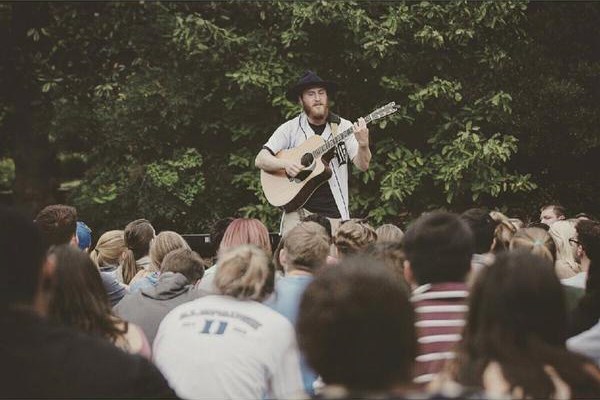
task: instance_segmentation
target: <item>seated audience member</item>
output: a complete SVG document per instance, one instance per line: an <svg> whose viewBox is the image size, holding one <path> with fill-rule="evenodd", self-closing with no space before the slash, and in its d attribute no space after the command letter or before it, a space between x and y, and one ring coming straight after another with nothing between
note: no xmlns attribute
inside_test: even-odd
<svg viewBox="0 0 600 400"><path fill-rule="evenodd" d="M314 213L307 216L302 219L303 222L315 222L322 226L325 230L329 240L330 244L330 251L327 260L326 265L333 265L337 264L336 249L334 243L333 245L332 227L330 219L317 213Z"/></svg>
<svg viewBox="0 0 600 400"><path fill-rule="evenodd" d="M581 299L571 318L570 336L572 336L589 329L597 323L600 318L600 222L587 220L579 220L576 225L576 237L571 240L577 245L577 255L583 270L587 275L585 290L585 294Z"/></svg>
<svg viewBox="0 0 600 400"><path fill-rule="evenodd" d="M212 224L212 228L210 232L210 238L211 244L212 254L209 265L211 266L215 264L217 259L217 254L222 240L226 230L229 226L235 219L231 217L226 217L228 218L223 218L216 221Z"/></svg>
<svg viewBox="0 0 600 400"><path fill-rule="evenodd" d="M94 249L89 253L92 260L96 265L100 271L111 275L116 278L117 270L120 264L121 257L126 249L124 241L124 233L120 230L112 230L104 233L98 240Z"/></svg>
<svg viewBox="0 0 600 400"><path fill-rule="evenodd" d="M588 278L588 275L590 263L590 258L585 250L585 247L581 244L581 240L578 240L579 232L578 225L581 220L578 220L575 224L575 229L571 233L571 235L567 240L572 249L574 256L574 261L579 267L580 272L570 278L562 279L561 281L564 285L573 286L579 288L585 289ZM593 232L588 232L590 225L586 222L581 225L581 229L585 231L583 240L587 240L590 244L590 246L593 246L594 236Z"/></svg>
<svg viewBox="0 0 600 400"><path fill-rule="evenodd" d="M56 267L54 256L46 257L46 241L31 220L10 209L0 206L0 268L3 278L0 282L0 368L2 372L2 398L172 398L176 396L157 369L145 359L126 354L104 340L47 322L46 318Z"/></svg>
<svg viewBox="0 0 600 400"><path fill-rule="evenodd" d="M76 246L77 242L76 230L77 228L77 212L75 208L70 206L57 204L59 205L50 205L41 210L37 215L34 221L37 227L41 230L45 243L47 247L54 245L60 245L69 243Z"/></svg>
<svg viewBox="0 0 600 400"><path fill-rule="evenodd" d="M578 220L583 220L581 219L590 220L596 220L592 216L586 213L577 213L574 218Z"/></svg>
<svg viewBox="0 0 600 400"><path fill-rule="evenodd" d="M117 272L121 257L126 248L124 244L123 231L117 230L112 230L101 235L95 247L90 253L90 257L99 270L102 278L103 284L109 298L111 306L115 306L123 297L127 292L127 287L117 280Z"/></svg>
<svg viewBox="0 0 600 400"><path fill-rule="evenodd" d="M326 386L320 390L319 398L355 399L382 398L400 398L410 390L414 359L417 353L414 323L414 313L406 290L380 262L365 256L345 257L335 268L322 268L303 294L297 325L297 334L300 347L308 362L322 378Z"/></svg>
<svg viewBox="0 0 600 400"><path fill-rule="evenodd" d="M473 273L476 274L479 270L492 263L494 258L492 251L494 247L494 235L498 224L492 218L487 210L478 208L474 208L461 213L460 218L467 223L473 234L475 246L472 262Z"/></svg>
<svg viewBox="0 0 600 400"><path fill-rule="evenodd" d="M397 280L409 290L409 286L404 276L404 263L406 259L402 243L400 242L377 242L372 244L367 248L366 253L375 259L383 263L383 264L393 275Z"/></svg>
<svg viewBox="0 0 600 400"><path fill-rule="evenodd" d="M465 280L470 270L474 246L473 235L468 225L457 215L445 212L437 211L422 216L409 226L404 238L404 249L406 257L404 272L406 279L414 288L411 300L415 308L417 335L419 339L418 355L416 359L414 383L425 384L429 382L441 371L445 361L455 357L452 349L455 343L460 340L467 307L468 288Z"/></svg>
<svg viewBox="0 0 600 400"><path fill-rule="evenodd" d="M51 253L56 259L55 281L51 298L49 304L49 319L61 325L70 327L91 335L106 339L125 351L150 358L150 348L147 340L142 330L137 326L126 322L115 316L112 312L110 303L102 285L102 281L98 270L87 254L67 245L63 245L54 248Z"/></svg>
<svg viewBox="0 0 600 400"><path fill-rule="evenodd" d="M490 217L496 222L496 227L494 231L494 237L492 246L491 251L495 254L504 251L508 250L509 244L512 237L516 233L517 229L510 221L508 217L501 213L497 211L490 211Z"/></svg>
<svg viewBox="0 0 600 400"><path fill-rule="evenodd" d="M369 224L357 219L351 219L341 223L334 237L333 242L337 251L337 258L341 259L348 256L363 253L371 243L377 242L377 235L374 229Z"/></svg>
<svg viewBox="0 0 600 400"><path fill-rule="evenodd" d="M547 260L529 253L512 252L499 255L494 264L482 271L473 286L469 303L469 313L462 340L459 344L456 359L450 362L441 378L432 386L436 388L440 382L454 381L466 387L482 387L489 398L554 398L565 399L585 397L599 398L600 394L600 371L590 360L566 350L566 314L561 285L554 272L553 264Z"/></svg>
<svg viewBox="0 0 600 400"><path fill-rule="evenodd" d="M151 243L149 252L150 262L149 267L139 271L130 283L130 291L135 292L144 288L148 288L155 285L158 280L162 262L165 256L171 251L182 248L190 249L189 245L182 236L175 232L171 231L163 231L158 234Z"/></svg>
<svg viewBox="0 0 600 400"><path fill-rule="evenodd" d="M542 229L546 231L549 231L549 225L547 225L547 224L534 221L535 222L531 222L526 226L529 228L538 228Z"/></svg>
<svg viewBox="0 0 600 400"><path fill-rule="evenodd" d="M377 238L377 242L396 242L401 243L404 233L400 228L395 225L391 224L383 224L376 229Z"/></svg>
<svg viewBox="0 0 600 400"><path fill-rule="evenodd" d="M272 293L274 284L274 269L267 254L261 249L252 245L241 245L221 254L214 282L219 294L203 297L184 304L174 309L163 319L154 342L154 361L181 398L241 399L288 398L303 395L303 389L299 358L293 326L286 318L261 303Z"/></svg>
<svg viewBox="0 0 600 400"><path fill-rule="evenodd" d="M555 267L557 275L560 279L565 279L573 277L581 272L581 267L575 260L576 246L568 241L576 235L575 226L577 220L570 219L555 222L548 231L553 240L556 245L556 260Z"/></svg>
<svg viewBox="0 0 600 400"><path fill-rule="evenodd" d="M201 279L204 273L204 262L198 254L187 248L181 248L172 251L166 255L161 264L161 272L156 285L143 288L137 292L133 292L125 296L121 302L113 309L115 314L124 320L136 324L142 328L151 346L161 321L173 309L179 305L198 298L201 294L193 288L197 281Z"/></svg>
<svg viewBox="0 0 600 400"><path fill-rule="evenodd" d="M42 232L45 241L47 246L58 246L68 244L77 248L77 214L76 209L70 206L60 205L51 205L44 208L37 216L35 222ZM114 276L101 273L102 283L105 291L110 297L111 304L116 304L124 295L126 290L117 280Z"/></svg>
<svg viewBox="0 0 600 400"><path fill-rule="evenodd" d="M518 231L510 242L509 250L514 251L525 251L543 258L551 262L556 266L556 249L554 241L548 232L540 228L525 228ZM567 309L569 313L573 311L577 305L584 292L582 288L578 288L571 286L563 285ZM554 223L553 227L562 223L563 221Z"/></svg>
<svg viewBox="0 0 600 400"><path fill-rule="evenodd" d="M554 223L560 220L566 219L566 213L565 208L557 204L547 204L540 208L540 223L543 223L550 227Z"/></svg>
<svg viewBox="0 0 600 400"><path fill-rule="evenodd" d="M285 276L276 281L274 294L264 303L285 317L295 326L301 297L306 287L312 280L313 273L325 264L329 253L329 239L323 227L315 222L301 222L285 234L285 243L279 255L280 260L285 272ZM317 377L303 362L301 366L305 391L309 394L313 394L313 384Z"/></svg>
<svg viewBox="0 0 600 400"><path fill-rule="evenodd" d="M207 270L203 278L197 287L204 293L216 293L216 289L214 285L214 279L219 267L218 258L221 254L232 248L245 244L253 244L264 250L267 254L271 255L272 251L270 239L268 230L264 224L258 219L238 218L232 221L227 228L220 243L219 249L217 255L217 263Z"/></svg>
<svg viewBox="0 0 600 400"><path fill-rule="evenodd" d="M76 234L78 246L82 251L88 252L91 246L92 238L91 234L92 232L90 228L82 221L77 221Z"/></svg>
<svg viewBox="0 0 600 400"><path fill-rule="evenodd" d="M149 250L151 241L155 238L155 231L150 222L144 219L139 219L131 222L125 227L124 234L124 239L126 250L123 255L122 263L117 271L117 279L125 284L129 285L132 280L140 270L146 270L150 268Z"/></svg>
<svg viewBox="0 0 600 400"><path fill-rule="evenodd" d="M556 261L556 250L555 243L549 233L540 228L525 228L520 230L514 235L509 244L509 250L513 251L522 250L541 257L553 263Z"/></svg>

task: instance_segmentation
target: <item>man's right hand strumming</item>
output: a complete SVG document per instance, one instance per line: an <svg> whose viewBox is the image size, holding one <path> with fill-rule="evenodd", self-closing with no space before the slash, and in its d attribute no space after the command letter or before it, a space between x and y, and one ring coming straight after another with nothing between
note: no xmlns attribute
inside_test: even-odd
<svg viewBox="0 0 600 400"><path fill-rule="evenodd" d="M285 169L287 175L291 178L295 177L303 168L304 167L300 164L296 163L292 161L287 161L286 160L284 169Z"/></svg>

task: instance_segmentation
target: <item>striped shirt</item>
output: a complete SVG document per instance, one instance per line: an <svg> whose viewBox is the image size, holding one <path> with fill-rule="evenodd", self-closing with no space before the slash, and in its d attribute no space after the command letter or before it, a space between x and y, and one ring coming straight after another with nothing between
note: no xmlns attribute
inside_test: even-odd
<svg viewBox="0 0 600 400"><path fill-rule="evenodd" d="M418 342L418 354L416 358L414 379L415 383L424 385L430 382L442 369L446 361L455 357L453 349L456 343L461 340L468 306L467 304L468 288L465 283L455 282L428 284L420 286L414 290L411 298L415 311L415 323Z"/></svg>

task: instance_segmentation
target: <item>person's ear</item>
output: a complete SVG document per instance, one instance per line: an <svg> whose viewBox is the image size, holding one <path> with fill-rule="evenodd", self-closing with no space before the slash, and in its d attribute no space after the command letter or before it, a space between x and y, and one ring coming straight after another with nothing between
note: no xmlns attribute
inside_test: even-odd
<svg viewBox="0 0 600 400"><path fill-rule="evenodd" d="M76 247L80 246L79 245L79 241L78 238L76 234L75 234L71 237L70 241L70 245Z"/></svg>

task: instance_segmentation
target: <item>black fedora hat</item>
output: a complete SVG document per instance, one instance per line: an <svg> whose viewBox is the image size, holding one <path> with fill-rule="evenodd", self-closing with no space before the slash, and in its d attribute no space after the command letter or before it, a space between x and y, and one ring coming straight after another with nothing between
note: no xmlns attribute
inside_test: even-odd
<svg viewBox="0 0 600 400"><path fill-rule="evenodd" d="M330 81L326 81L322 79L314 72L309 70L304 73L302 77L300 77L296 84L287 91L286 96L287 99L293 102L296 102L298 98L305 89L318 86L323 87L327 90L327 94L330 96L334 95L338 87L337 83Z"/></svg>

